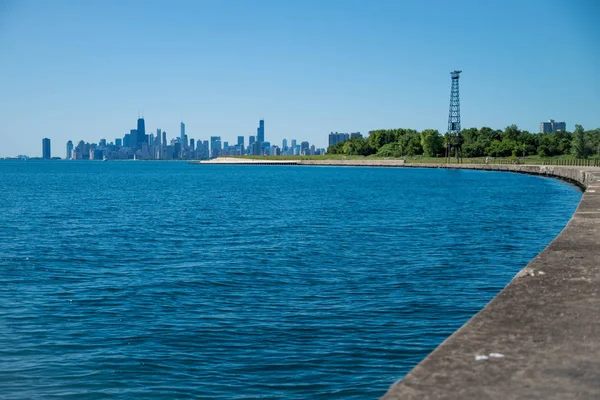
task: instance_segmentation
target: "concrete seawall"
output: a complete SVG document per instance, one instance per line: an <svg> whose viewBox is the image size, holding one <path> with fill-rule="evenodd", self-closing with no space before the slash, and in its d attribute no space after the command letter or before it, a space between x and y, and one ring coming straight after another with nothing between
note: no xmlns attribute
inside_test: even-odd
<svg viewBox="0 0 600 400"><path fill-rule="evenodd" d="M560 235L519 273L490 303L447 339L408 374L389 389L382 399L600 399L600 168L512 165L427 165L414 164L406 166L415 167L460 168L524 173L557 177L577 184L585 191L574 215Z"/></svg>

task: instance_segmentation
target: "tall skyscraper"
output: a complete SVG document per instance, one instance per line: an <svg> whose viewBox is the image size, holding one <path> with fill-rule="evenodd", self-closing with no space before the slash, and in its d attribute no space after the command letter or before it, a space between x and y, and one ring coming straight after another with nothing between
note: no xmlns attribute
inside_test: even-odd
<svg viewBox="0 0 600 400"><path fill-rule="evenodd" d="M67 160L71 160L73 155L73 144L71 140L69 140L66 145L66 155L65 159Z"/></svg>
<svg viewBox="0 0 600 400"><path fill-rule="evenodd" d="M190 139L190 143L189 146L192 152L195 151L195 141L192 137L192 139Z"/></svg>
<svg viewBox="0 0 600 400"><path fill-rule="evenodd" d="M259 122L259 126L257 129L257 136L256 140L261 143L265 142L264 141L264 120L261 119Z"/></svg>
<svg viewBox="0 0 600 400"><path fill-rule="evenodd" d="M187 138L185 132L185 125L182 121L180 124L180 141L184 147L187 147Z"/></svg>
<svg viewBox="0 0 600 400"><path fill-rule="evenodd" d="M138 133L137 129L132 129L129 134L126 134L124 138L124 145L125 147L136 148L136 146L138 142Z"/></svg>
<svg viewBox="0 0 600 400"><path fill-rule="evenodd" d="M219 156L221 152L221 140L220 136L211 136L210 141L211 139L211 150L210 148L211 154L211 158L215 158Z"/></svg>
<svg viewBox="0 0 600 400"><path fill-rule="evenodd" d="M137 123L137 132L135 144L136 148L141 148L142 144L142 143L147 142L145 128L145 122L143 118L138 118Z"/></svg>
<svg viewBox="0 0 600 400"><path fill-rule="evenodd" d="M282 150L286 151L287 149L287 139L284 138L282 141Z"/></svg>
<svg viewBox="0 0 600 400"><path fill-rule="evenodd" d="M309 151L310 145L309 147L309 142L305 141L303 141L302 143L301 141L300 150L301 148L300 153L302 155L309 155Z"/></svg>
<svg viewBox="0 0 600 400"><path fill-rule="evenodd" d="M166 146L168 145L167 140L166 131L162 131L162 146Z"/></svg>
<svg viewBox="0 0 600 400"><path fill-rule="evenodd" d="M42 141L42 158L46 160L49 160L51 157L51 143L49 138L44 138Z"/></svg>
<svg viewBox="0 0 600 400"><path fill-rule="evenodd" d="M243 148L244 146L244 136L238 136L237 144Z"/></svg>
<svg viewBox="0 0 600 400"><path fill-rule="evenodd" d="M155 145L160 146L161 146L161 130L162 129L158 128L157 131L155 143Z"/></svg>

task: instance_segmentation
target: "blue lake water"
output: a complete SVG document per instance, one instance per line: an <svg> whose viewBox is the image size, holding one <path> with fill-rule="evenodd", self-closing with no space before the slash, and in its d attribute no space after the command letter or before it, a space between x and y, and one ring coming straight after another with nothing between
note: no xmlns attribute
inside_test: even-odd
<svg viewBox="0 0 600 400"><path fill-rule="evenodd" d="M2 399L57 398L115 399L178 398L227 399L375 399L497 294L513 277L564 228L582 195L575 187L551 179L506 173L428 169L237 166L193 165L163 162L4 162L0 162L0 395Z"/></svg>

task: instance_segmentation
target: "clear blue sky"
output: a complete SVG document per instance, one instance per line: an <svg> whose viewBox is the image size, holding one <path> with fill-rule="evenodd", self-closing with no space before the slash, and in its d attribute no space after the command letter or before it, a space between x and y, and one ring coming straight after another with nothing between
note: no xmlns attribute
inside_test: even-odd
<svg viewBox="0 0 600 400"><path fill-rule="evenodd" d="M134 128L139 110L145 117L147 130L166 129L169 138L178 135L181 118L186 124L188 137L206 139L215 134L232 143L238 135L255 134L259 118L265 118L265 139L280 145L282 138L304 140L325 148L329 131L346 132L398 127L446 130L451 70L461 69L461 109L463 128L486 126L501 128L513 123L537 133L540 120L565 120L570 131L577 122L588 128L600 127L600 2L592 0L462 1L339 0L207 1L124 1L0 0L0 156L41 155L41 138L52 138L52 155L64 157L66 140L97 142L102 138L112 141Z"/></svg>

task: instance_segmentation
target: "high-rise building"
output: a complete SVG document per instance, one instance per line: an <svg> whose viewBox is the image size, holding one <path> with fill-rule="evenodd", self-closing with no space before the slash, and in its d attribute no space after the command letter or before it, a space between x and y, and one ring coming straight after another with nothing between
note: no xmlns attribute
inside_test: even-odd
<svg viewBox="0 0 600 400"><path fill-rule="evenodd" d="M261 119L259 122L259 126L257 129L257 136L256 140L261 143L265 141L264 134L264 120Z"/></svg>
<svg viewBox="0 0 600 400"><path fill-rule="evenodd" d="M238 138L237 143L239 147L240 145L242 149L244 146L244 136L238 136Z"/></svg>
<svg viewBox="0 0 600 400"><path fill-rule="evenodd" d="M309 155L309 151L310 145L309 147L309 142L305 141L302 141L300 145L300 154L303 155Z"/></svg>
<svg viewBox="0 0 600 400"><path fill-rule="evenodd" d="M255 141L250 145L251 149L251 155L262 155L262 146L260 146L261 142Z"/></svg>
<svg viewBox="0 0 600 400"><path fill-rule="evenodd" d="M557 122L551 119L547 122L541 122L540 125L540 133L554 133L558 131L566 131L566 123L564 122Z"/></svg>
<svg viewBox="0 0 600 400"><path fill-rule="evenodd" d="M145 122L143 118L138 118L137 123L137 133L135 143L135 147L139 149L142 145L142 143L147 142L145 128Z"/></svg>
<svg viewBox="0 0 600 400"><path fill-rule="evenodd" d="M209 142L210 141L206 140L202 142L202 145L200 157L206 159L207 157L208 159L210 155L209 148Z"/></svg>
<svg viewBox="0 0 600 400"><path fill-rule="evenodd" d="M287 139L284 138L282 141L282 148L281 148L285 153L287 150Z"/></svg>
<svg viewBox="0 0 600 400"><path fill-rule="evenodd" d="M195 151L195 141L192 137L192 139L190 139L190 141L189 145L190 149L192 152Z"/></svg>
<svg viewBox="0 0 600 400"><path fill-rule="evenodd" d="M343 142L349 139L350 138L350 134L346 133L331 132L329 135L329 146L334 145L338 143ZM353 133L354 136L357 133ZM360 133L357 134L360 135ZM360 136L358 137L363 137L361 136Z"/></svg>
<svg viewBox="0 0 600 400"><path fill-rule="evenodd" d="M73 155L73 142L70 140L69 140L66 145L66 155L65 159L67 160L71 160Z"/></svg>
<svg viewBox="0 0 600 400"><path fill-rule="evenodd" d="M211 139L211 150L210 148L211 154L211 158L215 158L219 156L221 152L221 140L220 136L211 136L210 141Z"/></svg>
<svg viewBox="0 0 600 400"><path fill-rule="evenodd" d="M168 145L167 140L166 131L162 131L162 146L166 146Z"/></svg>
<svg viewBox="0 0 600 400"><path fill-rule="evenodd" d="M185 132L185 126L184 122L181 122L180 125L180 141L184 149L188 147L188 140L187 136Z"/></svg>
<svg viewBox="0 0 600 400"><path fill-rule="evenodd" d="M159 128L158 127L155 141L155 145L160 146L161 146L161 129Z"/></svg>
<svg viewBox="0 0 600 400"><path fill-rule="evenodd" d="M123 146L126 147L135 148L137 143L138 132L136 129L132 129L129 134L126 134L123 139Z"/></svg>
<svg viewBox="0 0 600 400"><path fill-rule="evenodd" d="M51 143L49 138L44 138L42 141L42 158L46 160L49 160L51 157Z"/></svg>

